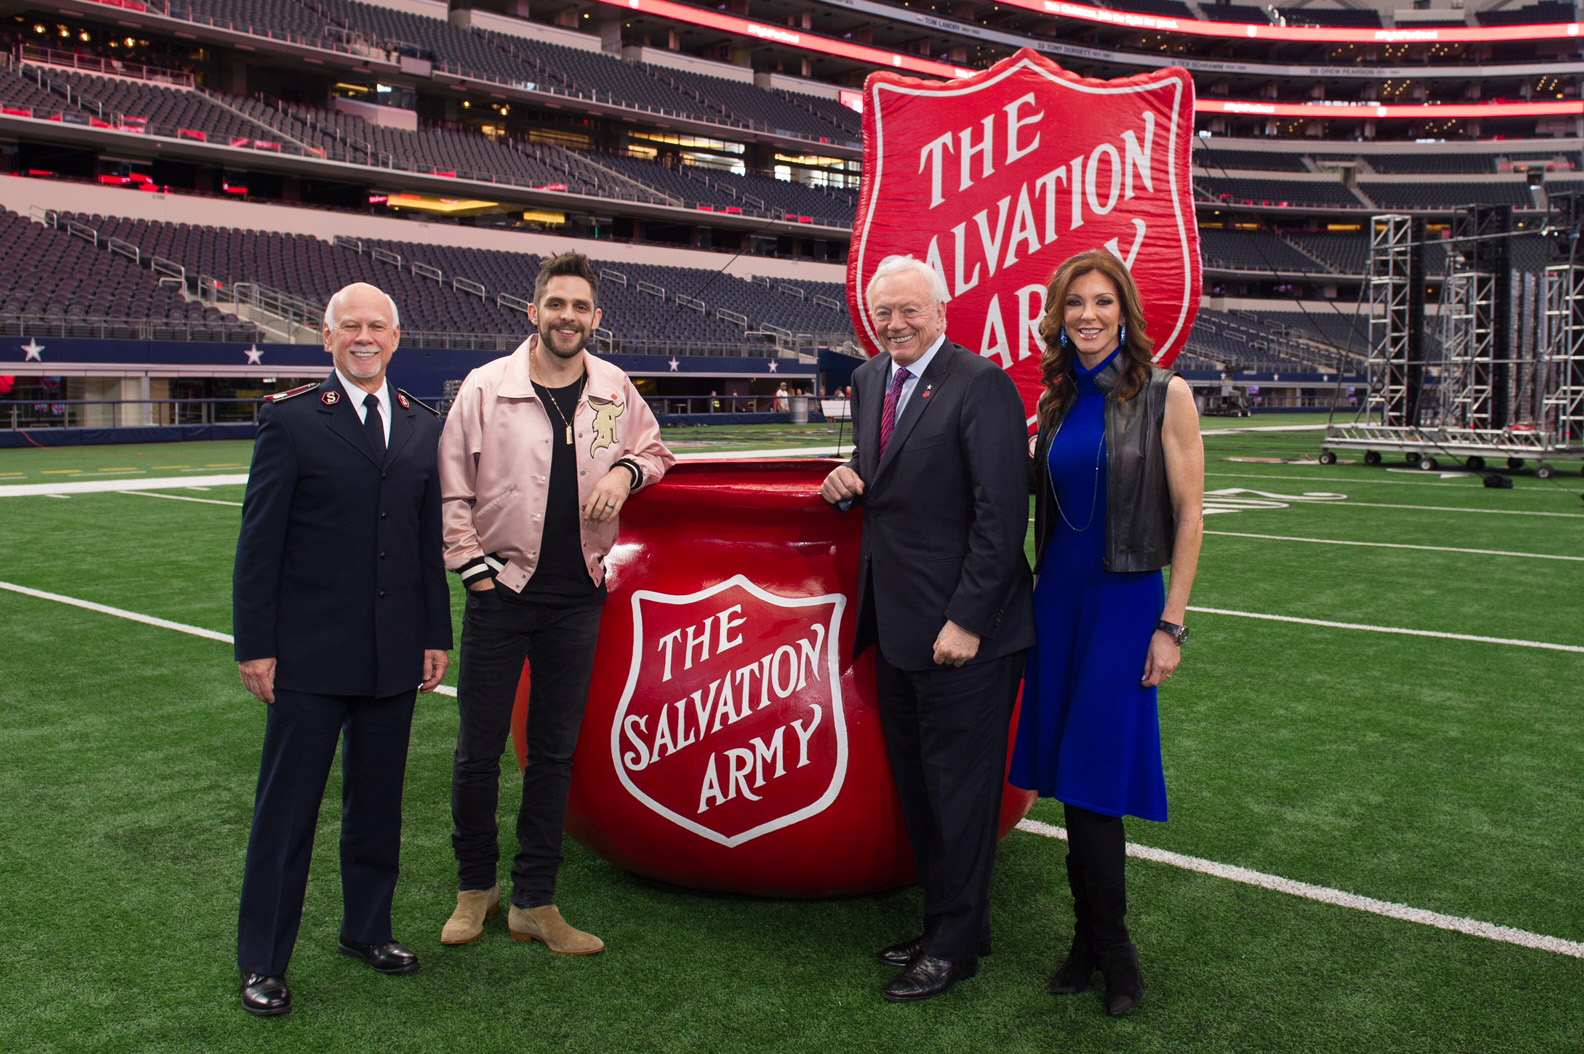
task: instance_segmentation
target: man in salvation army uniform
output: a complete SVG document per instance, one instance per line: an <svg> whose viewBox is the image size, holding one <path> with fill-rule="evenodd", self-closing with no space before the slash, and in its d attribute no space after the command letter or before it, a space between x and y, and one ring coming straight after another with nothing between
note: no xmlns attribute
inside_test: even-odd
<svg viewBox="0 0 1584 1054"><path fill-rule="evenodd" d="M325 309L323 336L335 367L325 382L278 395L263 407L244 504L234 577L235 653L244 687L267 706L260 776L242 890L238 942L242 1005L250 1014L273 1016L290 1012L293 998L284 976L298 935L319 807L338 742L344 737L341 864L344 910L337 950L387 975L418 969L418 957L392 937L391 912L399 865L402 793L415 695L438 687L447 670L452 639L449 593L442 559L437 452L441 426L434 410L387 383L386 370L400 340L399 312L389 296L372 285L357 283L338 291Z"/></svg>

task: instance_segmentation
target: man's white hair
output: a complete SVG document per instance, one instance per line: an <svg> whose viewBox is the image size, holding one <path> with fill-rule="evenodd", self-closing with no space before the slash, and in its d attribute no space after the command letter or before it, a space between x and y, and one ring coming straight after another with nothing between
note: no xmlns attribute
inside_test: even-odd
<svg viewBox="0 0 1584 1054"><path fill-rule="evenodd" d="M385 298L389 307L391 328L400 328L399 311L393 298L383 290L368 283L359 282L350 284L337 291L330 299L324 311L323 324L326 329L335 330L339 321L339 309L342 301L351 291L361 288L371 289Z"/></svg>
<svg viewBox="0 0 1584 1054"><path fill-rule="evenodd" d="M910 255L891 255L883 259L872 276L865 290L865 300L872 300L876 284L883 278L902 273L913 272L923 276L936 303L945 305L950 299L950 293L944 280L934 268Z"/></svg>

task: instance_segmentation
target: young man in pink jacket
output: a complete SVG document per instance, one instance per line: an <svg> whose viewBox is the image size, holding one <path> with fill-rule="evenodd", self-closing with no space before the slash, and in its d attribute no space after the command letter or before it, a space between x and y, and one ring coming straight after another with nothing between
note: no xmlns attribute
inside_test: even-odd
<svg viewBox="0 0 1584 1054"><path fill-rule="evenodd" d="M625 373L585 350L600 320L597 276L585 255L570 252L543 261L528 317L539 329L513 352L470 372L448 414L439 448L446 566L467 585L459 684L460 726L454 764L452 806L460 891L454 914L442 929L442 944L465 944L482 936L484 919L499 912L497 808L501 762L525 658L532 669L527 745L508 921L514 939L543 942L555 953L590 954L602 951L603 941L564 922L554 899L574 752L590 684L605 589L603 560L617 539L620 509L634 492L659 480L676 459L660 439L657 421Z"/></svg>

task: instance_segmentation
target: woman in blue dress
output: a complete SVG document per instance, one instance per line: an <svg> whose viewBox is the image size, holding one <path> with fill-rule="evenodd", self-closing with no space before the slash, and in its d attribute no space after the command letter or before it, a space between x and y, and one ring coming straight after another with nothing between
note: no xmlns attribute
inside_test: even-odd
<svg viewBox="0 0 1584 1054"><path fill-rule="evenodd" d="M1046 345L1033 470L1036 496L1036 646L1030 653L1010 778L1013 784L1063 801L1069 846L1066 864L1077 923L1071 951L1050 982L1054 995L1087 990L1097 968L1105 979L1107 1012L1117 1016L1136 1005L1145 993L1137 952L1126 926L1124 815L1167 820L1156 691L1181 662L1186 611L1202 541L1203 454L1196 409L1186 381L1153 365L1137 287L1125 266L1108 251L1090 251L1067 260L1050 279L1040 333ZM1172 565L1169 591L1164 587L1162 567Z"/></svg>

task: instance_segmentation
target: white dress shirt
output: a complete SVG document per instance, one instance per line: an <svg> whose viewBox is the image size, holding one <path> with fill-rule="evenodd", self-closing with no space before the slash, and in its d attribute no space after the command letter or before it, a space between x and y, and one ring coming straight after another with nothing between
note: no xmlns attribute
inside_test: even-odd
<svg viewBox="0 0 1584 1054"><path fill-rule="evenodd" d="M335 371L347 396L351 400L361 422L366 422L367 409L363 401L368 393L337 367ZM376 394L378 401L387 449L389 447L392 423L392 404L390 386L386 380Z"/></svg>

